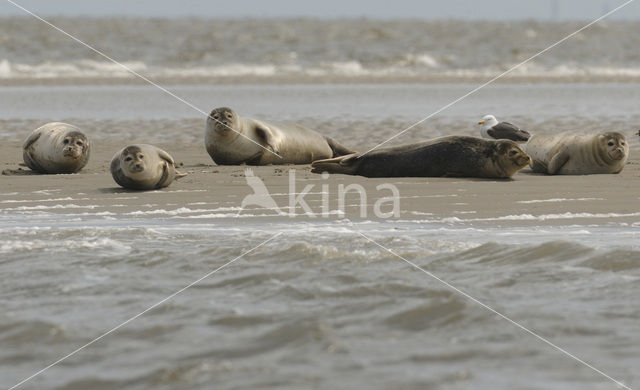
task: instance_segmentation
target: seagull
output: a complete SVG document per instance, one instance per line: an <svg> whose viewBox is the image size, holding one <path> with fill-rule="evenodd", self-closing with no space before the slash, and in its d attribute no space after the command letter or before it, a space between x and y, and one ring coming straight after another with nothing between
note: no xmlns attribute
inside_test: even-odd
<svg viewBox="0 0 640 390"><path fill-rule="evenodd" d="M498 139L506 139L523 142L528 140L531 134L510 123L506 122L500 122L492 115L485 115L479 123L477 124L482 126L481 134L483 138Z"/></svg>

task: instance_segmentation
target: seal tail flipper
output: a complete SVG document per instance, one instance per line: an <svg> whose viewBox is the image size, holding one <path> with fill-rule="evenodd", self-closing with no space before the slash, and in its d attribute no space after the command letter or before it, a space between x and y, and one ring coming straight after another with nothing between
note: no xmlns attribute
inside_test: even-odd
<svg viewBox="0 0 640 390"><path fill-rule="evenodd" d="M334 158L347 155L354 154L355 152L340 144L336 141L331 138L327 137L325 137L328 144L332 150Z"/></svg>
<svg viewBox="0 0 640 390"><path fill-rule="evenodd" d="M176 180L180 178L184 177L188 175L188 173L182 173L176 170L175 171L175 178Z"/></svg>
<svg viewBox="0 0 640 390"><path fill-rule="evenodd" d="M355 163L359 155L354 153L348 155L329 159L319 160L314 161L311 165L312 169L311 172L316 173L321 173L326 172L331 173L354 174L357 168Z"/></svg>

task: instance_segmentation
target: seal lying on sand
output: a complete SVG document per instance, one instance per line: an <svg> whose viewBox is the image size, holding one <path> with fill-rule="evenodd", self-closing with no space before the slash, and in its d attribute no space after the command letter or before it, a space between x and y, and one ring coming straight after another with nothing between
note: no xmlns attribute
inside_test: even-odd
<svg viewBox="0 0 640 390"><path fill-rule="evenodd" d="M354 153L335 141L314 131L298 125L276 125L248 118L241 117L230 108L222 107L213 110L206 121L205 144L207 151L215 163L221 165L237 165L242 164L257 165L280 164L308 164L315 160L341 156Z"/></svg>
<svg viewBox="0 0 640 390"><path fill-rule="evenodd" d="M384 149L379 149L363 155L353 154L337 158L316 161L312 163L312 172L319 173L326 171L330 173L339 173L372 177L439 177L444 176L490 178L509 178L530 163L530 159L515 142L508 140L487 140L479 138L464 136L448 136L420 143Z"/></svg>
<svg viewBox="0 0 640 390"><path fill-rule="evenodd" d="M619 173L624 168L629 154L629 148L625 138L622 134L614 132L587 135L574 133L563 133L551 135L533 135L524 148L532 159L531 167L534 172L550 174L560 174L573 175Z"/></svg>
<svg viewBox="0 0 640 390"><path fill-rule="evenodd" d="M42 173L56 174L67 173L74 173L79 171L88 163L90 152L90 144L86 136L76 127L68 124L56 122L52 122L44 125L32 132L23 145L23 158L26 165L34 171Z"/></svg>
<svg viewBox="0 0 640 390"><path fill-rule="evenodd" d="M175 163L172 157L166 152L152 145L139 144L125 147L114 156L111 162L110 169L112 175L115 181L120 185L125 188L137 190L149 190L162 188L168 186L176 179L186 176L186 174L179 173L175 168Z"/></svg>

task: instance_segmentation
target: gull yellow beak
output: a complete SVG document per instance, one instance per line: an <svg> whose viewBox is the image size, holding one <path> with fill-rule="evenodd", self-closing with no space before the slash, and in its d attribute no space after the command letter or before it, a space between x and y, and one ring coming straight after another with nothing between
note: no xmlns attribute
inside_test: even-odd
<svg viewBox="0 0 640 390"><path fill-rule="evenodd" d="M486 122L483 121L478 122L479 125L482 125Z"/></svg>

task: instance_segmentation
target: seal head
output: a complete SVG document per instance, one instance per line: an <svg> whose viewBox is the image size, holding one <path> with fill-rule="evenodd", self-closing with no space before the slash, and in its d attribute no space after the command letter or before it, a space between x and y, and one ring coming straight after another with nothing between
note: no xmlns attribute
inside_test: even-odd
<svg viewBox="0 0 640 390"><path fill-rule="evenodd" d="M520 147L516 142L508 140L501 140L497 142L496 149L496 153L493 154L494 165L498 171L502 170L502 174L498 174L497 176L506 177L510 177L518 171L524 168L531 163L531 159Z"/></svg>
<svg viewBox="0 0 640 390"><path fill-rule="evenodd" d="M230 132L236 132L239 125L239 117L235 111L230 108L226 107L214 108L207 119L212 129L214 129L217 133L222 134L226 134Z"/></svg>
<svg viewBox="0 0 640 390"><path fill-rule="evenodd" d="M600 149L602 157L606 160L612 161L620 161L627 158L629 152L629 148L625 138L621 133L615 132L608 132L598 136L598 140L600 144Z"/></svg>
<svg viewBox="0 0 640 390"><path fill-rule="evenodd" d="M80 158L84 155L85 151L89 146L88 141L86 136L80 132L76 131L71 131L65 136L62 141L62 153L65 158L76 160Z"/></svg>
<svg viewBox="0 0 640 390"><path fill-rule="evenodd" d="M146 167L145 155L142 150L142 149L137 146L127 146L121 153L120 158L121 162L121 167L129 173L134 175L138 173L144 172Z"/></svg>

